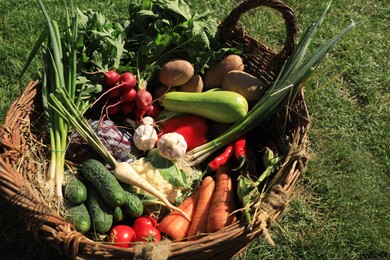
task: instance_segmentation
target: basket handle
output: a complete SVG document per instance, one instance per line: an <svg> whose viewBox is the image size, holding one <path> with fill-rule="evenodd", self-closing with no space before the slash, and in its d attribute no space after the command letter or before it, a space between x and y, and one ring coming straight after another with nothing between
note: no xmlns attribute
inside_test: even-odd
<svg viewBox="0 0 390 260"><path fill-rule="evenodd" d="M283 60L288 58L291 54L295 46L298 27L297 24L297 19L295 15L293 10L286 4L279 0L246 0L236 7L230 13L220 25L220 28L223 33L221 34L226 36L231 29L235 27L239 20L242 14L254 8L262 6L268 7L272 8L281 13L284 19L287 33L286 38L283 49L277 54L277 58Z"/></svg>

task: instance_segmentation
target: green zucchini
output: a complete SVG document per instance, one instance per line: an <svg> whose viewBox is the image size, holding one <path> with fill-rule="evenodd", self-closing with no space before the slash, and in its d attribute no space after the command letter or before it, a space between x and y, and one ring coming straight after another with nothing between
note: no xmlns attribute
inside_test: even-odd
<svg viewBox="0 0 390 260"><path fill-rule="evenodd" d="M65 198L69 200L71 202L75 204L80 204L84 202L86 200L87 196L87 189L83 182L77 178L76 177L72 177L65 185L65 191L64 189Z"/></svg>
<svg viewBox="0 0 390 260"><path fill-rule="evenodd" d="M87 189L88 190L88 194L86 202L86 205L90 215L91 223L93 230L99 233L103 234L109 231L113 223L113 208L108 205L102 197L98 190L91 185L89 185Z"/></svg>
<svg viewBox="0 0 390 260"><path fill-rule="evenodd" d="M246 115L248 111L248 102L243 96L235 92L231 91L217 90L219 91L193 92L181 92L177 91L173 92L169 92L160 98L160 104L166 109L178 113L189 113L198 115L217 122L226 123L235 123Z"/></svg>
<svg viewBox="0 0 390 260"><path fill-rule="evenodd" d="M81 204L70 206L68 209L68 214L66 218L70 223L74 225L76 230L81 233L85 233L90 229L91 225L91 219L89 213L85 204L81 202Z"/></svg>
<svg viewBox="0 0 390 260"><path fill-rule="evenodd" d="M90 159L85 161L82 165L81 171L86 179L98 190L107 204L113 208L117 206L121 206L125 202L126 198L124 191L119 182L114 176L101 162L94 159Z"/></svg>

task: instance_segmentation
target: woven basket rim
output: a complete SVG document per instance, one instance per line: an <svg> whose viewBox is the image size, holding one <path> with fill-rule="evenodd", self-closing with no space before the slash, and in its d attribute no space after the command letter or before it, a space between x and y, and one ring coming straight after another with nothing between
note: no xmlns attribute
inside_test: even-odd
<svg viewBox="0 0 390 260"><path fill-rule="evenodd" d="M35 108L36 97L39 81L31 81L22 94L11 106L7 113L4 125L0 128L2 152L0 158L0 193L11 204L20 209L21 215L28 219L27 223L35 239L45 241L58 249L64 254L73 258L85 259L91 256L120 258L132 255L141 255L147 251L150 258L150 252L161 252L161 246L166 248L167 255L170 259L183 258L222 256L230 257L242 251L255 238L262 234L269 242L273 243L268 230L288 205L294 185L300 176L305 170L308 159L307 150L308 138L307 134L310 124L310 120L304 97L303 89L302 87L295 103L298 108L298 120L295 131L291 135L290 148L281 171L282 178L269 190L265 197L261 198L262 202L254 230L248 231L243 220L235 223L219 231L194 241L174 242L165 242L158 245L141 245L126 249L103 243L93 241L80 233L60 215L52 210L39 195L37 187L33 187L29 181L34 170L33 164L29 164L28 159L19 159L25 156L29 148L24 146L29 144L26 140L31 135L29 122L31 114L36 113ZM294 47L297 27L295 15L290 7L280 1L249 0L244 2L234 9L221 25L221 31L228 35L237 29L241 30L238 23L240 16L248 10L262 6L271 7L282 13L286 23L287 35L285 46L281 52L277 54L259 41L245 34L244 39L249 39L250 43L255 43L257 48L263 46L277 64L286 59ZM277 70L277 66L272 68Z"/></svg>

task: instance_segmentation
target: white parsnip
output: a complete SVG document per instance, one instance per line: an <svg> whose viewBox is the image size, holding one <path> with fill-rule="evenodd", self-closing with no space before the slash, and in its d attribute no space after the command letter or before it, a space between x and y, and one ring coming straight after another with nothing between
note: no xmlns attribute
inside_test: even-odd
<svg viewBox="0 0 390 260"><path fill-rule="evenodd" d="M153 186L142 178L134 169L129 163L125 162L121 162L116 165L113 174L120 182L128 184L135 186L152 195L156 197L164 203L169 209L173 211L177 211L183 215L186 219L190 221L190 219L185 212L171 204L164 195Z"/></svg>

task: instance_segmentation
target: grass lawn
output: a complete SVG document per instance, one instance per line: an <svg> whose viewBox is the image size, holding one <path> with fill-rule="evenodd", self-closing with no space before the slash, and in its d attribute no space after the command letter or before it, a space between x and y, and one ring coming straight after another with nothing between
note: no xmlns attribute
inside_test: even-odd
<svg viewBox="0 0 390 260"><path fill-rule="evenodd" d="M271 247L259 238L237 259L390 259L390 208L388 200L390 196L390 88L390 49L389 25L390 17L390 2L377 0L353 0L349 1L334 1L328 15L310 47L316 47L332 37L348 24L351 18L359 25L344 38L323 61L312 80L305 88L308 106L312 119L310 134L312 157L307 171L298 182L289 210L274 226L271 232L277 246ZM0 1L0 21L2 21L0 33L0 116L1 123L9 106L20 94L16 78L43 26L43 18L36 2L32 0ZM49 259L58 258L57 252L45 245L34 241L21 220L17 219L17 212L6 203L0 199L0 259ZM275 49L280 49L285 33L281 17L270 9L260 8L249 12L241 19L249 33ZM327 2L322 0L285 0L296 12L301 30L319 17ZM111 1L74 0L79 8L99 10L111 18L127 16L128 1L119 0ZM206 9L217 10L214 14L222 20L238 1L215 0L207 2L191 0L192 7L202 13ZM45 0L52 17L63 17L64 11L62 0ZM31 69L23 81L26 85L29 78L36 78L36 73ZM39 70L40 64L36 61L33 65Z"/></svg>

